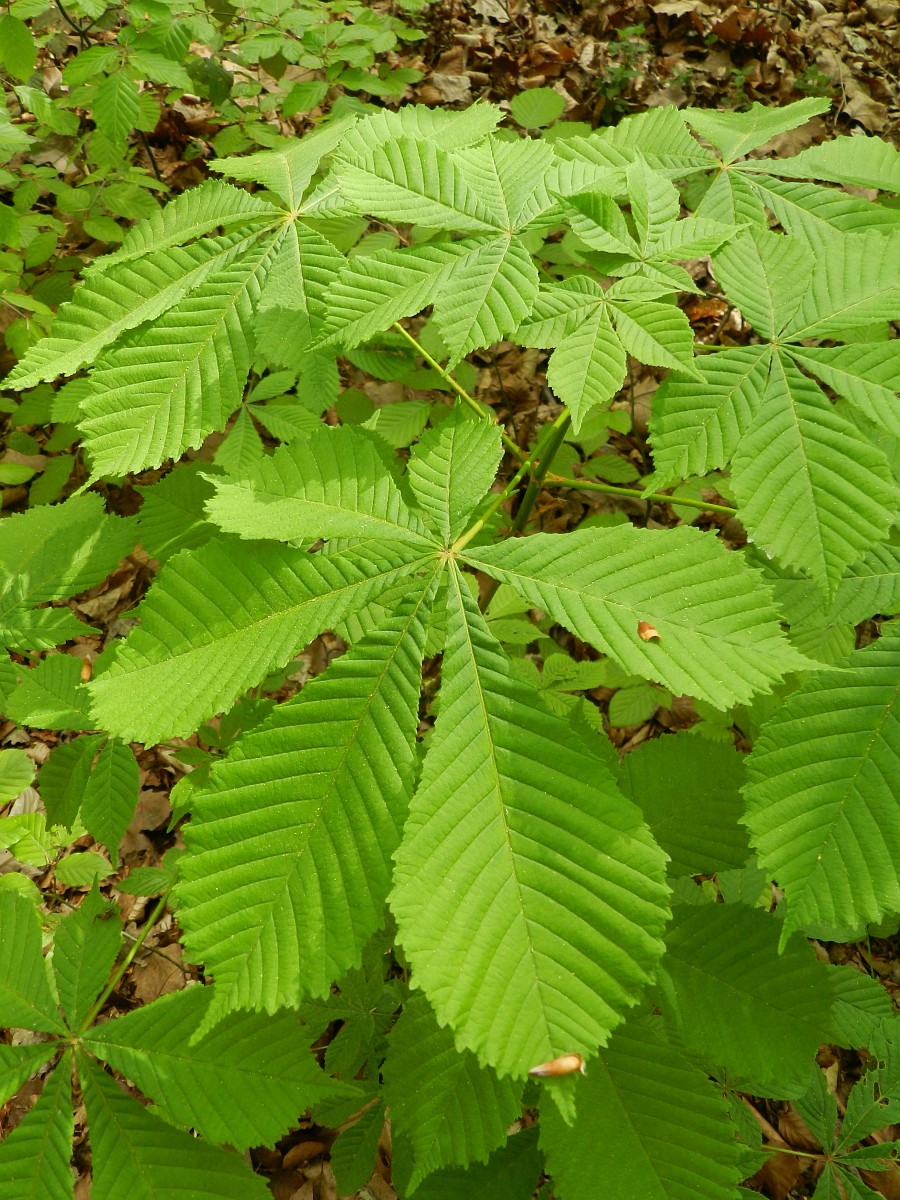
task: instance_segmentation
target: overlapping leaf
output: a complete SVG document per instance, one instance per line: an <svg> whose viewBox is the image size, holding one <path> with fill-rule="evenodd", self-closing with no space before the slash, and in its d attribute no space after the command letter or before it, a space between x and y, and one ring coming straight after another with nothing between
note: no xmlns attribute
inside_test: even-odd
<svg viewBox="0 0 900 1200"><path fill-rule="evenodd" d="M900 726L896 707L900 690L900 644L896 627L888 625L881 640L852 655L844 668L819 673L801 687L766 725L750 759L746 822L763 866L784 890L787 904L786 930L798 929L839 941L858 936L866 923L900 912L900 823L896 802L896 781L900 774Z"/></svg>
<svg viewBox="0 0 900 1200"><path fill-rule="evenodd" d="M370 602L380 591L404 578L415 584L415 567L422 556L409 546L372 543L331 555L313 555L277 544L214 540L192 553L184 552L168 562L142 609L142 622L116 650L91 683L97 723L126 740L154 742L164 737L189 734L207 717L230 706L241 692L287 661L325 628Z"/></svg>
<svg viewBox="0 0 900 1200"><path fill-rule="evenodd" d="M502 1074L523 1075L533 1064L573 1050L591 1054L634 1002L655 968L666 910L662 855L643 827L636 809L619 794L601 761L513 677L460 575L453 573L448 594L448 639L443 661L441 710L396 861L392 906L415 983L426 992L440 1022L452 1025L459 1046L470 1049Z"/></svg>
<svg viewBox="0 0 900 1200"><path fill-rule="evenodd" d="M390 855L397 846L413 779L424 632L423 605L429 590L422 580L415 595L291 702L278 706L266 722L241 738L195 805L178 895L188 950L217 980L216 1014L238 1007L267 1009L298 1005L303 996L327 996L331 982L358 961L364 944L381 923L390 879Z"/></svg>
<svg viewBox="0 0 900 1200"><path fill-rule="evenodd" d="M420 517L408 507L372 440L351 427L333 429L322 426L307 438L279 448L272 457L263 458L248 478L237 481L212 477L217 494L206 504L209 517L226 532L246 538L273 538L284 541L378 537L422 544L423 549L433 543Z"/></svg>
<svg viewBox="0 0 900 1200"><path fill-rule="evenodd" d="M738 1159L739 1148L723 1097L703 1072L637 1022L629 1022L614 1034L609 1046L602 1050L576 1091L577 1117L569 1126L552 1103L542 1105L541 1143L559 1200L595 1200L598 1178L607 1194L653 1200L732 1200L740 1175Z"/></svg>
<svg viewBox="0 0 900 1200"><path fill-rule="evenodd" d="M686 527L659 533L626 527L581 530L562 536L541 534L467 552L467 561L520 591L529 600L591 645L613 657L627 673L657 681L676 694L689 693L724 709L770 687L787 672L805 667L807 661L790 647L780 628L777 613L755 574L742 567L715 539ZM659 640L645 642L638 636L638 623L647 620L659 633Z"/></svg>

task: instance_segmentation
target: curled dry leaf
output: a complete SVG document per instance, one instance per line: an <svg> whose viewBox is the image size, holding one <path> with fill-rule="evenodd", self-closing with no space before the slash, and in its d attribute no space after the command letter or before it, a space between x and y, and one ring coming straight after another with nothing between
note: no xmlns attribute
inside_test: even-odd
<svg viewBox="0 0 900 1200"><path fill-rule="evenodd" d="M649 622L641 620L638 624L638 635L643 641L660 640L661 636L656 628L652 626Z"/></svg>

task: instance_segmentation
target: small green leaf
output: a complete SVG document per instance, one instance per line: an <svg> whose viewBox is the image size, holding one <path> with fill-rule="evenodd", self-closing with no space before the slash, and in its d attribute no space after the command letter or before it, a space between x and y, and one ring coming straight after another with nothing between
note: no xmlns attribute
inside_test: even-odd
<svg viewBox="0 0 900 1200"><path fill-rule="evenodd" d="M31 75L37 62L37 47L25 22L7 12L0 16L0 61L10 75L21 80L27 80Z"/></svg>
<svg viewBox="0 0 900 1200"><path fill-rule="evenodd" d="M121 943L122 924L114 905L104 900L95 884L76 910L64 918L57 931L54 942L53 966L62 1008L69 1026L77 1029L99 994L116 959ZM90 856L86 854L73 856L67 861Z"/></svg>
<svg viewBox="0 0 900 1200"><path fill-rule="evenodd" d="M510 110L515 120L524 128L543 128L551 124L561 116L566 107L566 102L562 95L549 87L541 87L520 92L510 100Z"/></svg>
<svg viewBox="0 0 900 1200"><path fill-rule="evenodd" d="M4 805L13 800L30 785L34 777L35 768L33 762L24 750L5 749L0 751L0 804Z"/></svg>
<svg viewBox="0 0 900 1200"><path fill-rule="evenodd" d="M43 1031L61 1035L65 1033L50 987L41 947L41 933L38 915L33 906L25 897L15 892L2 890L0 894L0 924L4 953L0 958L0 1021L3 1025Z"/></svg>

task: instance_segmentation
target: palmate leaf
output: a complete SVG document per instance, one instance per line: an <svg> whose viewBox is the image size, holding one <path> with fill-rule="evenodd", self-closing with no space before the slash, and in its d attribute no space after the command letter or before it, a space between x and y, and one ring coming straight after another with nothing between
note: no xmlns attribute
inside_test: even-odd
<svg viewBox="0 0 900 1200"><path fill-rule="evenodd" d="M444 546L460 535L471 512L490 488L502 455L501 434L499 426L471 417L458 405L454 412L439 425L426 431L412 449L408 467L408 479L420 506Z"/></svg>
<svg viewBox="0 0 900 1200"><path fill-rule="evenodd" d="M831 102L821 97L810 97L775 109L755 101L746 112L713 111L691 108L681 110L679 115L707 141L721 151L723 162L729 163L770 141L773 137L803 125L814 116L828 110Z"/></svg>
<svg viewBox="0 0 900 1200"><path fill-rule="evenodd" d="M217 494L206 504L209 517L226 532L245 538L272 538L285 541L325 538L383 538L421 544L423 549L434 543L420 517L407 506L396 483L389 475L376 445L365 433L350 427L319 427L307 438L279 448L271 457L264 458L247 478L239 481L210 477Z"/></svg>
<svg viewBox="0 0 900 1200"><path fill-rule="evenodd" d="M142 622L96 671L91 687L97 724L127 741L153 742L193 732L203 719L230 706L240 693L286 662L324 629L369 603L384 589L404 578L415 584L415 572L423 556L412 546L371 543L330 555L311 554L270 543L247 544L234 540L213 540L194 552L182 552L167 563L142 608Z"/></svg>
<svg viewBox="0 0 900 1200"><path fill-rule="evenodd" d="M302 197L324 157L332 153L354 124L354 119L350 117L330 122L312 131L285 147L244 156L215 159L209 165L211 169L232 178L257 182L276 195L295 213L300 209Z"/></svg>
<svg viewBox="0 0 900 1200"><path fill-rule="evenodd" d="M832 993L827 966L817 961L811 947L798 937L788 942L783 954L777 955L781 926L767 913L741 905L706 904L698 908L676 908L674 924L667 935L667 952L661 971L662 1009L686 1049L713 1069L725 1068L755 1095L799 1096L806 1088L815 1053L830 1028Z"/></svg>
<svg viewBox="0 0 900 1200"><path fill-rule="evenodd" d="M460 151L454 157L475 192L497 218L501 227L509 232L521 228L550 206L552 202L546 188L546 180L552 169L555 157L552 148L543 141L500 141L492 136L480 144Z"/></svg>
<svg viewBox="0 0 900 1200"><path fill-rule="evenodd" d="M788 671L803 669L808 663L790 646L781 630L777 613L756 574L744 568L715 538L685 527L660 533L623 526L612 529L577 530L564 536L543 534L465 552L468 563L517 588L526 598L585 641L614 658L627 673L656 681L676 694L689 693L723 709L747 700L755 692L765 692ZM660 639L645 643L638 635L638 622L647 621L660 633Z"/></svg>
<svg viewBox="0 0 900 1200"><path fill-rule="evenodd" d="M298 222L293 222L285 227L281 241L263 285L259 303L260 314L271 308L281 309L293 314L299 312L306 315L311 333L313 326L327 317L328 309L325 300L326 291L345 265L345 259L331 242L320 233Z"/></svg>
<svg viewBox="0 0 900 1200"><path fill-rule="evenodd" d="M71 1081L72 1055L67 1051L46 1082L37 1102L20 1123L0 1144L0 1187L5 1200L71 1200L74 1196L74 1182L70 1164L74 1129Z"/></svg>
<svg viewBox="0 0 900 1200"><path fill-rule="evenodd" d="M71 498L56 506L40 506L4 519L0 528L0 562L4 563L0 583L0 642L11 649L24 651L46 649L84 633L87 627L67 608L34 608L38 605L70 596L100 583L134 546L134 531L130 522L104 514L102 497L89 494Z"/></svg>
<svg viewBox="0 0 900 1200"><path fill-rule="evenodd" d="M457 1052L451 1029L441 1028L423 995L412 995L391 1034L390 1049L383 1068L385 1097L390 1109L392 1133L406 1138L412 1146L415 1162L409 1186L411 1192L428 1175L442 1167L486 1161L492 1151L505 1142L507 1131L521 1113L522 1084L500 1079L490 1070L480 1066L471 1051Z"/></svg>
<svg viewBox="0 0 900 1200"><path fill-rule="evenodd" d="M576 1088L577 1115L573 1124L568 1126L554 1105L545 1102L541 1116L541 1143L559 1200L596 1200L598 1179L603 1181L603 1193L626 1200L732 1200L740 1177L739 1148L721 1091L702 1072L637 1021L631 1021L616 1032Z"/></svg>
<svg viewBox="0 0 900 1200"><path fill-rule="evenodd" d="M104 357L92 375L90 389L82 403L84 417L81 426L92 466L92 478L124 474L179 457L186 449L198 447L210 432L221 429L241 398L253 355L249 338L251 316L278 246L277 233L246 249L240 259L207 276L203 283L148 327L136 331Z"/></svg>
<svg viewBox="0 0 900 1200"><path fill-rule="evenodd" d="M454 569L448 588L448 638L443 660L441 708L396 862L392 907L414 983L425 991L441 1024L451 1024L460 1048L469 1049L500 1073L521 1076L534 1064L573 1050L591 1055L636 999L655 968L666 911L663 860L633 806L620 795L599 758L512 676L507 660L489 632L461 575Z"/></svg>
<svg viewBox="0 0 900 1200"><path fill-rule="evenodd" d="M263 1179L255 1175L237 1155L221 1150L167 1124L135 1101L83 1051L75 1056L85 1102L92 1150L92 1200L263 1200L270 1195Z"/></svg>
<svg viewBox="0 0 900 1200"><path fill-rule="evenodd" d="M308 1108L326 1098L340 1098L347 1089L324 1074L306 1047L303 1031L296 1017L286 1013L264 1016L248 1013L231 1013L200 1041L194 1037L214 1006L215 987L195 987L170 994L95 1029L82 1040L85 1047L136 1084L147 1095L157 1101L174 1124L196 1129L213 1143L227 1143L243 1151L248 1145L271 1144Z"/></svg>
<svg viewBox="0 0 900 1200"><path fill-rule="evenodd" d="M94 362L100 353L130 329L156 318L202 283L209 275L241 257L256 242L256 230L250 233L239 232L202 240L188 247L172 247L147 255L136 262L121 264L113 273L92 275L76 289L73 299L62 306L54 322L52 334L31 348L7 377L6 386L24 389L61 375L70 375L86 364Z"/></svg>
<svg viewBox="0 0 900 1200"><path fill-rule="evenodd" d="M769 355L766 346L731 347L718 353L697 358L695 365L703 383L670 375L659 387L653 397L650 430L655 469L649 488L656 491L693 475L702 476L729 463L761 404L769 366Z"/></svg>
<svg viewBox="0 0 900 1200"><path fill-rule="evenodd" d="M747 811L745 819L762 865L784 890L787 903L786 932L797 929L838 941L859 936L864 925L900 912L900 883L896 865L900 857L900 818L897 810L895 784L900 772L900 726L897 709L900 674L900 640L896 626L886 624L882 639L850 656L842 668L816 674L795 693L766 725L748 762Z"/></svg>
<svg viewBox="0 0 900 1200"><path fill-rule="evenodd" d="M785 566L806 571L827 596L834 593L846 568L888 533L896 514L896 493L886 456L831 404L819 387L785 359L775 359L763 400L733 459L733 481L741 517L752 539Z"/></svg>
<svg viewBox="0 0 900 1200"><path fill-rule="evenodd" d="M292 701L278 706L268 719L238 741L227 760L214 769L209 787L195 801L177 898L189 954L217 978L215 1016L234 1008L296 1007L304 996L327 996L331 982L359 960L364 944L381 924L390 877L390 855L397 846L413 780L426 603L431 599L427 578L381 627L365 637Z"/></svg>

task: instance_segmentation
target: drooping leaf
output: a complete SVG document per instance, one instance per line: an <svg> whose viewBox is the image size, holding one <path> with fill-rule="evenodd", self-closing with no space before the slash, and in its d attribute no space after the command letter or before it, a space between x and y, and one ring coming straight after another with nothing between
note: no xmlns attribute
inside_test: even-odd
<svg viewBox="0 0 900 1200"><path fill-rule="evenodd" d="M380 925L390 878L390 855L396 847L413 780L421 658L424 644L423 605L429 589L422 583L414 596L291 702L278 706L267 720L237 741L228 759L214 770L209 789L196 798L177 895L188 950L217 980L216 1014L238 1007L274 1010L297 1005L304 996L326 996L331 982L358 961L363 945Z"/></svg>
<svg viewBox="0 0 900 1200"><path fill-rule="evenodd" d="M786 931L798 929L839 941L859 936L865 924L900 912L900 882L896 869L900 847L900 827L893 784L900 768L900 726L896 709L900 676L900 649L896 627L887 624L882 639L850 656L844 667L812 676L767 723L748 763L747 823L762 864L784 890L787 904Z"/></svg>
<svg viewBox="0 0 900 1200"><path fill-rule="evenodd" d="M742 567L715 539L685 527L659 534L626 526L611 529L584 529L562 536L543 534L466 552L466 561L519 590L525 597L584 640L614 658L628 674L655 680L676 694L689 693L722 708L766 690L786 672L803 668L805 661L789 645L781 632L776 613L755 575ZM645 642L637 634L640 621L649 621L661 637Z"/></svg>
<svg viewBox="0 0 900 1200"><path fill-rule="evenodd" d="M598 1179L610 1195L645 1200L732 1200L740 1175L737 1144L723 1096L701 1071L635 1020L615 1032L610 1043L588 1067L586 1078L579 1080L576 1094L577 1116L570 1126L549 1101L542 1106L541 1143L559 1200L595 1200Z"/></svg>
<svg viewBox="0 0 900 1200"><path fill-rule="evenodd" d="M453 1027L459 1047L470 1049L502 1074L523 1075L532 1065L571 1051L590 1054L620 1020L654 969L665 911L662 859L629 802L618 792L601 761L511 675L508 663L486 627L461 576L454 571L448 592L448 640L443 659L441 710L396 861L392 906L415 983L425 991L440 1021Z"/></svg>

